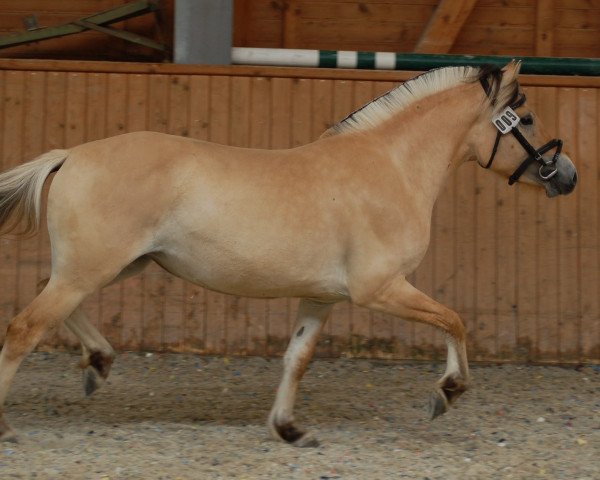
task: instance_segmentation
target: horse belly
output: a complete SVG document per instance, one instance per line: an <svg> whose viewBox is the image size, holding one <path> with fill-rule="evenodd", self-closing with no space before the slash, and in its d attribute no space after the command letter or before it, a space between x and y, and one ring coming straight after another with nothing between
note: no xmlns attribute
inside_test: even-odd
<svg viewBox="0 0 600 480"><path fill-rule="evenodd" d="M234 295L259 298L294 297L304 297L334 300L347 298L348 294L344 279L342 266L337 266L333 261L308 261L287 258L283 259L275 255L270 255L263 250L253 251L243 254L226 247L206 244L190 248L180 244L150 255L158 264L171 273L195 284L212 290Z"/></svg>

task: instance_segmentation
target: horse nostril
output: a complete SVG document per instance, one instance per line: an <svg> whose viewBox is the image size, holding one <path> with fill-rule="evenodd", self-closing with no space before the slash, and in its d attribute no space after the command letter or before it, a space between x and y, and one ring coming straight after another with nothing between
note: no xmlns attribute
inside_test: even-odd
<svg viewBox="0 0 600 480"><path fill-rule="evenodd" d="M573 174L572 180L572 184L575 185L576 185L577 181L577 174L575 171Z"/></svg>

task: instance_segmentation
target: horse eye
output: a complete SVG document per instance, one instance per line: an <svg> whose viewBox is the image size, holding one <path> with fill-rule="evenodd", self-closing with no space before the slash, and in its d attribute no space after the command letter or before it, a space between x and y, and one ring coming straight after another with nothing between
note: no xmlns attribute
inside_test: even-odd
<svg viewBox="0 0 600 480"><path fill-rule="evenodd" d="M521 117L520 123L523 125L532 125L533 123L533 119L532 115L528 115L522 118Z"/></svg>

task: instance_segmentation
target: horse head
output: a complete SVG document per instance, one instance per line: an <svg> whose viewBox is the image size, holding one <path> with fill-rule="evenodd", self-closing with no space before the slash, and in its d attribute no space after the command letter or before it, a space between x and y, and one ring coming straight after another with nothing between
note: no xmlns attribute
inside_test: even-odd
<svg viewBox="0 0 600 480"><path fill-rule="evenodd" d="M520 62L512 61L502 69L495 67L482 67L478 78L486 95L485 100L488 106L483 112L479 128L474 129L470 141L478 163L482 166L508 178L510 186L518 181L545 188L548 197L571 193L577 182L577 174L574 164L568 156L562 152L562 140L551 138L544 129L539 118L527 103L525 95L520 88L518 81Z"/></svg>

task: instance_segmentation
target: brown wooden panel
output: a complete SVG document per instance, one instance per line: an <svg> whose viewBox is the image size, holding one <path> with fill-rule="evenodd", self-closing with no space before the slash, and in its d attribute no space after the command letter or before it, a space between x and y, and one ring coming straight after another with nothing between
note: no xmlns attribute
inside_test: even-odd
<svg viewBox="0 0 600 480"><path fill-rule="evenodd" d="M581 323L579 307L579 297L580 289L578 272L580 267L578 260L579 252L579 230L577 208L579 195L575 194L561 199L559 203L558 228L559 254L557 258L559 286L559 333L558 344L559 356L561 360L574 362L578 360L580 345L580 331ZM577 149L578 145L577 98L577 91L573 89L561 88L558 92L558 131L569 147L569 151L576 165L579 163Z"/></svg>
<svg viewBox="0 0 600 480"><path fill-rule="evenodd" d="M2 97L4 104L3 135L3 159L1 164L3 169L8 169L21 163L23 152L23 132L22 125L26 114L24 110L25 104L25 97L24 82L25 76L23 72L6 72L4 76L4 85ZM0 268L0 277L5 283L4 288L0 289L0 318L8 320L17 313L17 307L18 292L19 242L9 238L3 237L0 241L2 264Z"/></svg>
<svg viewBox="0 0 600 480"><path fill-rule="evenodd" d="M598 250L599 226L598 186L599 178L598 161L600 150L600 97L597 90L581 89L578 92L578 104L577 129L579 133L577 141L579 184L577 191L579 198L578 210L579 214L579 254L578 263L580 267L579 277L580 292L581 326L580 330L581 346L580 356L583 361L600 358L600 323L598 319L600 313L599 296L599 263L600 259Z"/></svg>
<svg viewBox="0 0 600 480"><path fill-rule="evenodd" d="M538 192L533 188L526 187L522 188L517 187L514 193L516 200L516 254L515 258L516 266L515 278L516 286L515 310L517 317L517 323L515 328L516 342L516 348L511 357L519 361L529 361L537 359L538 353L538 334L537 327L538 309L537 280L538 276L537 263L540 250L539 245L544 237L538 224ZM530 105L538 114L542 114L538 105L544 101L537 101L545 98L544 94L537 89L529 88L525 90ZM548 245L544 245L544 251L550 251Z"/></svg>
<svg viewBox="0 0 600 480"><path fill-rule="evenodd" d="M475 180L475 256L476 260L475 271L475 307L476 311L475 322L475 359L478 359L495 356L496 323L496 300L495 295L497 283L497 266L496 205L496 190L497 184L484 169L477 169Z"/></svg>
<svg viewBox="0 0 600 480"><path fill-rule="evenodd" d="M509 188L505 179L497 179L495 200L496 220L495 229L496 249L495 253L496 273L495 300L496 305L495 332L495 342L496 358L501 359L510 359L514 358L517 342L517 247L518 239L517 194Z"/></svg>
<svg viewBox="0 0 600 480"><path fill-rule="evenodd" d="M560 325L560 290L564 286L560 277L559 265L561 252L559 219L560 211L558 201L551 202L544 196L538 193L537 198L537 214L532 220L538 224L538 233L536 245L532 246L537 257L536 284L537 314L536 318L537 340L536 360L543 360L557 357L559 345ZM541 120L550 131L557 132L558 96L556 88L540 88L538 92L536 111L539 115ZM526 229L521 235L528 234Z"/></svg>

